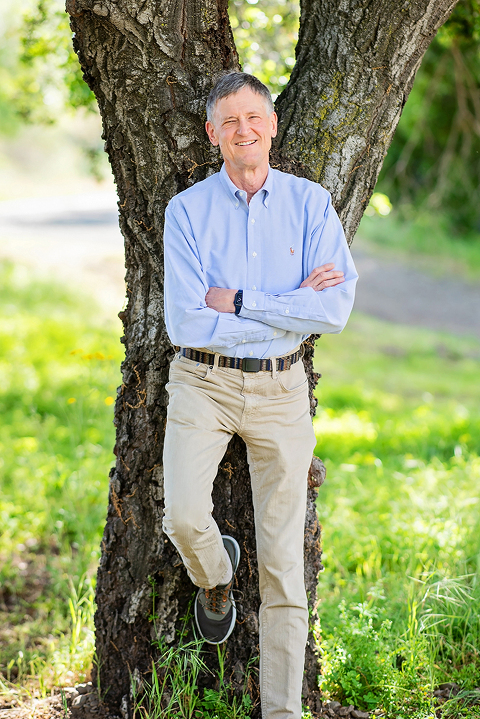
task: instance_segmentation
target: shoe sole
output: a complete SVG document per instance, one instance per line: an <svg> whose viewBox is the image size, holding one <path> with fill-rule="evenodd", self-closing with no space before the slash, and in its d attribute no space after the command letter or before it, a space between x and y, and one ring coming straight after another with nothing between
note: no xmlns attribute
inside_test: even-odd
<svg viewBox="0 0 480 719"><path fill-rule="evenodd" d="M221 537L223 542L231 561L233 572L233 577L237 570L239 564L241 552L240 547L238 543L234 538L229 535L222 535ZM233 558L228 549L227 544L230 544L233 548Z"/></svg>

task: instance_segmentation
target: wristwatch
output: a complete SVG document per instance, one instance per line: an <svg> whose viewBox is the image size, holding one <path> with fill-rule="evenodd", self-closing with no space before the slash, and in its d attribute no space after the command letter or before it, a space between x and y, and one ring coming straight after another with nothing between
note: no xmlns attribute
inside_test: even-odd
<svg viewBox="0 0 480 719"><path fill-rule="evenodd" d="M243 304L243 290L238 290L235 295L234 300L235 311L235 315L239 315L240 312Z"/></svg>

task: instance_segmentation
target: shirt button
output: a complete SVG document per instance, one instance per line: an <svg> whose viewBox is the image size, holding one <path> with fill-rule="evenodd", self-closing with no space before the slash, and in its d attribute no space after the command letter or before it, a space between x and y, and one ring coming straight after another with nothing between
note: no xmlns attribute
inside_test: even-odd
<svg viewBox="0 0 480 719"><path fill-rule="evenodd" d="M243 338L242 343L246 343L246 340L244 339Z"/></svg>
<svg viewBox="0 0 480 719"><path fill-rule="evenodd" d="M252 356L253 355L253 351L250 351L249 354L249 356Z"/></svg>
<svg viewBox="0 0 480 719"><path fill-rule="evenodd" d="M252 254L253 257L256 257L257 255L256 251L255 253L254 251Z"/></svg>
<svg viewBox="0 0 480 719"><path fill-rule="evenodd" d="M252 219L251 222L253 224L255 224L255 219Z"/></svg>
<svg viewBox="0 0 480 719"><path fill-rule="evenodd" d="M286 314L289 314L289 310L288 307L285 311Z"/></svg>
<svg viewBox="0 0 480 719"><path fill-rule="evenodd" d="M256 303L254 300L252 303L252 307L256 307Z"/></svg>
<svg viewBox="0 0 480 719"><path fill-rule="evenodd" d="M252 288L253 292L254 291L257 289L255 285L253 285Z"/></svg>
<svg viewBox="0 0 480 719"><path fill-rule="evenodd" d="M274 331L273 335L276 336L277 336L277 331Z"/></svg>

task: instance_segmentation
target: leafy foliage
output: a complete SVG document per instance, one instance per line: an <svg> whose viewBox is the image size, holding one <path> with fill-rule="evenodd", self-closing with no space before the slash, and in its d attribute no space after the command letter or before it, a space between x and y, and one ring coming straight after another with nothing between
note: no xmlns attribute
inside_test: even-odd
<svg viewBox="0 0 480 719"><path fill-rule="evenodd" d="M96 110L95 97L84 81L77 57L73 49L68 17L62 4L57 0L38 0L30 9L21 14L14 13L5 18L0 56L0 133L7 134L13 132L22 122L37 123L53 123L66 109L73 110L84 108L89 111Z"/></svg>
<svg viewBox="0 0 480 719"><path fill-rule="evenodd" d="M417 209L421 207L431 212L441 210L449 219L449 229L457 234L480 230L480 7L478 0L460 0L451 17L439 32L426 53L380 174L378 186L392 197L394 205L400 203ZM478 234L469 238L477 240Z"/></svg>
<svg viewBox="0 0 480 719"><path fill-rule="evenodd" d="M321 654L322 674L319 687L330 696L365 710L373 710L379 706L388 712L404 707L414 693L415 710L432 708L433 700L422 689L421 669L427 663L425 642L415 636L402 648L409 659L399 654L392 637L390 620L384 619L377 630L373 622L378 619L378 614L365 603L347 607L342 601L339 608L339 621L333 633L324 638Z"/></svg>
<svg viewBox="0 0 480 719"><path fill-rule="evenodd" d="M234 34L236 46L245 72L253 73L267 85L276 98L288 81L292 69L295 63L295 46L298 38L299 16L299 6L297 0L234 0L229 7L230 19Z"/></svg>
<svg viewBox="0 0 480 719"><path fill-rule="evenodd" d="M31 121L51 119L48 108L52 104L56 110L63 105L75 109L82 107L90 109L96 108L95 97L84 81L77 57L73 49L68 17L63 8L59 8L55 0L39 0L32 11L24 15L21 38L22 46L20 61L25 69L25 84L20 86L17 98L18 108L23 117Z"/></svg>
<svg viewBox="0 0 480 719"><path fill-rule="evenodd" d="M477 241L480 228L480 7L478 0L460 0L448 22L442 27L425 55L380 175L378 186L380 191L392 197L394 205L402 205L404 214L411 215L411 210L440 211L448 218L449 231L460 235L470 231L469 241ZM245 70L259 76L276 96L288 81L294 62L294 48L298 34L298 3L287 0L237 0L230 5L230 14L237 48Z"/></svg>

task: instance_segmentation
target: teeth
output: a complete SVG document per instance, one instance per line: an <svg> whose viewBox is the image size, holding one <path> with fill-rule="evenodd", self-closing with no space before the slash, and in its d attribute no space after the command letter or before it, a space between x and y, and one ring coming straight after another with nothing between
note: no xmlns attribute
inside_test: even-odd
<svg viewBox="0 0 480 719"><path fill-rule="evenodd" d="M237 145L241 146L250 145L257 141L255 140L251 140L253 141L243 142L237 143Z"/></svg>

